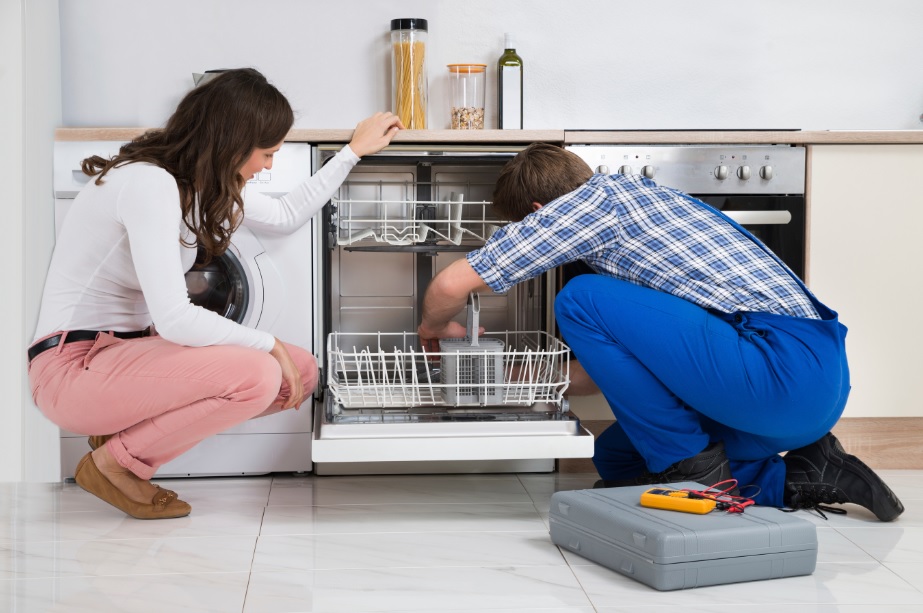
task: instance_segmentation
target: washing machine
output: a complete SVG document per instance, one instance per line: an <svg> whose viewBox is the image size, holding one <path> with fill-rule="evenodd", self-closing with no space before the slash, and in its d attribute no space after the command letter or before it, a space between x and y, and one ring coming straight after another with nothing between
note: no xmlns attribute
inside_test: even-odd
<svg viewBox="0 0 923 613"><path fill-rule="evenodd" d="M265 331L287 342L313 352L313 220L292 234L284 235L259 234L242 225L236 232L227 252L205 267L197 265L186 276L191 301L244 325ZM312 416L313 398L309 397L299 409L248 421L206 440L159 469L157 477L249 475L277 472L306 472L311 470ZM59 229L74 198L89 179L80 169L80 161L93 154L107 157L115 154L123 143L114 141L60 141L55 143L54 160L55 221ZM248 182L246 190L257 190L272 196L282 196L310 177L311 150L308 144L286 142L275 156L272 170L260 173ZM62 477L71 479L78 461L88 450L87 437L62 430L61 439Z"/></svg>

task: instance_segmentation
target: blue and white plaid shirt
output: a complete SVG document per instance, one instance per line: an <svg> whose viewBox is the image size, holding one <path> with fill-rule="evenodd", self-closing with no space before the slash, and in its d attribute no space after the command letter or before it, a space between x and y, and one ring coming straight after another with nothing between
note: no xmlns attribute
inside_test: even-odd
<svg viewBox="0 0 923 613"><path fill-rule="evenodd" d="M762 312L816 319L820 318L807 294L792 272L759 243L739 231L712 207L683 193L657 184L639 175L628 176L596 174L580 188L545 205L521 221L501 228L479 249L468 253L467 260L490 288L501 294L516 284L565 263L583 259L594 271L674 295L706 308L728 313L741 311Z"/></svg>

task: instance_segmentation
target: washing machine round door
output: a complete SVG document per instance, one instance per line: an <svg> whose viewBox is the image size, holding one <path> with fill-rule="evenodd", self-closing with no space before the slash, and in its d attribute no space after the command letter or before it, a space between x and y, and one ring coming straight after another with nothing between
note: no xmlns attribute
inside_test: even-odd
<svg viewBox="0 0 923 613"><path fill-rule="evenodd" d="M245 271L238 258L230 248L221 256L213 259L207 264L203 264L205 251L200 247L198 251L196 262L185 276L189 298L192 303L215 312L237 323L242 323L247 313L250 299L250 292Z"/></svg>

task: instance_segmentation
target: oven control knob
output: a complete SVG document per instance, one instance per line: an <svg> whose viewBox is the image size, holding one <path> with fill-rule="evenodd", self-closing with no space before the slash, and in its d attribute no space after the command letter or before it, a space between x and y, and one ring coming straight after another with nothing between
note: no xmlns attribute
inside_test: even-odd
<svg viewBox="0 0 923 613"><path fill-rule="evenodd" d="M631 166L627 165L622 165L618 170L619 174L625 175L629 175L632 174L632 170Z"/></svg>
<svg viewBox="0 0 923 613"><path fill-rule="evenodd" d="M608 166L604 165L600 165L596 170L596 173L601 174L609 174L609 170Z"/></svg>
<svg viewBox="0 0 923 613"><path fill-rule="evenodd" d="M649 179L653 179L655 173L653 165L645 165L641 170L641 174L645 177Z"/></svg>
<svg viewBox="0 0 923 613"><path fill-rule="evenodd" d="M771 166L767 165L762 167L759 172L761 178L765 180L771 180L773 177L773 170Z"/></svg>
<svg viewBox="0 0 923 613"><path fill-rule="evenodd" d="M751 175L750 166L740 166L737 171L737 176L741 179L746 181L750 179Z"/></svg>
<svg viewBox="0 0 923 613"><path fill-rule="evenodd" d="M728 177L728 167L724 165L719 165L721 166L716 167L714 173L716 179L721 180L726 180Z"/></svg>

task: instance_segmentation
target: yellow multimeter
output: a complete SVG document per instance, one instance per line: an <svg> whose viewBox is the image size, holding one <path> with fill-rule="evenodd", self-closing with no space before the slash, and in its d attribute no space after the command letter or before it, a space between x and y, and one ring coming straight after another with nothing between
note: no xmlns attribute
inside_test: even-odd
<svg viewBox="0 0 923 613"><path fill-rule="evenodd" d="M642 493L640 500L641 506L698 514L707 514L716 507L716 501L708 498L690 497L690 493L685 491L656 488L652 488Z"/></svg>

